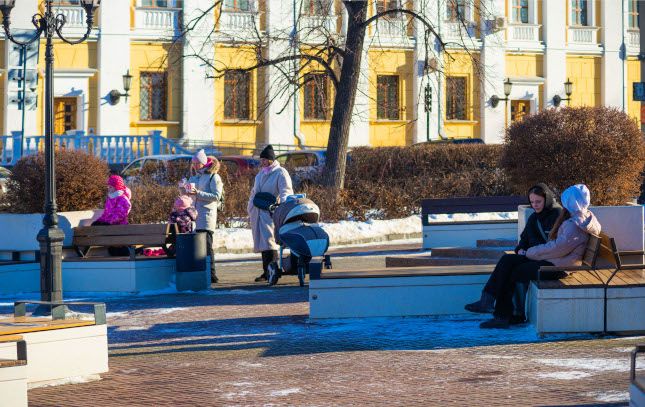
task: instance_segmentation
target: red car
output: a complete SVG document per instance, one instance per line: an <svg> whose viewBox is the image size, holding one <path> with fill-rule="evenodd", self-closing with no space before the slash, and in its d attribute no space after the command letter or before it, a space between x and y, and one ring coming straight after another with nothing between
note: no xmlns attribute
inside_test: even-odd
<svg viewBox="0 0 645 407"><path fill-rule="evenodd" d="M226 166L228 174L232 174L241 175L245 174L251 171L256 171L260 164L259 159L250 156L232 155L230 156L222 156L218 157L218 158L223 166Z"/></svg>

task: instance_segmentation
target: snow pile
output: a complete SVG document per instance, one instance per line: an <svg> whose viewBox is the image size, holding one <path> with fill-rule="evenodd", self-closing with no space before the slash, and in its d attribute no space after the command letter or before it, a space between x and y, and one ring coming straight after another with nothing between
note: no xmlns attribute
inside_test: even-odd
<svg viewBox="0 0 645 407"><path fill-rule="evenodd" d="M472 213L444 214L428 215L428 219L429 223L450 222L479 221L488 221L511 220L518 220L518 211L512 212L494 212Z"/></svg>

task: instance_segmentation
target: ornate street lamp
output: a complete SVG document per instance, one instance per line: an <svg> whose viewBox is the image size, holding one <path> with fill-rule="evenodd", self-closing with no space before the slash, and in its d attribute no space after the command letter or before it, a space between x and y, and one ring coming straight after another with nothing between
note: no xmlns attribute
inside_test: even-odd
<svg viewBox="0 0 645 407"><path fill-rule="evenodd" d="M501 98L496 95L492 95L490 99L491 107L496 108L501 100L507 102L510 100L509 97L512 91L512 87L513 85L511 81L510 83L510 78L507 78L505 82L504 80L503 86L504 84L504 90L505 98Z"/></svg>
<svg viewBox="0 0 645 407"><path fill-rule="evenodd" d="M553 105L558 108L562 101L570 101L573 90L573 86L572 82L568 79L567 80L564 84L565 93L567 97L566 98L562 98L562 97L556 94L553 98Z"/></svg>
<svg viewBox="0 0 645 407"><path fill-rule="evenodd" d="M108 96L108 100L111 105L115 105L119 103L121 97L125 97L126 102L129 96L129 91L131 87L132 77L129 71L123 76L123 86L125 93L121 93L120 91L115 89L110 92Z"/></svg>
<svg viewBox="0 0 645 407"><path fill-rule="evenodd" d="M58 226L56 195L54 149L53 130L54 126L53 71L54 58L53 47L53 39L55 35L63 41L72 45L81 43L89 37L93 26L94 14L100 4L100 0L81 0L80 5L84 8L86 15L87 30L81 39L71 40L64 37L62 31L66 23L66 17L62 14L55 15L53 11L53 0L45 0L45 14L36 13L32 18L32 22L36 29L34 35L28 40L24 42L18 40L11 35L10 28L10 14L17 0L0 0L0 10L3 18L2 23L7 38L17 45L24 46L36 41L44 34L46 40L45 57L46 68L45 81L45 96L44 100L45 114L45 196L43 227L38 234L37 239L40 245L40 266L41 300L47 302L62 302L62 246L64 238L64 233ZM36 311L41 314L50 313L50 307L41 307Z"/></svg>

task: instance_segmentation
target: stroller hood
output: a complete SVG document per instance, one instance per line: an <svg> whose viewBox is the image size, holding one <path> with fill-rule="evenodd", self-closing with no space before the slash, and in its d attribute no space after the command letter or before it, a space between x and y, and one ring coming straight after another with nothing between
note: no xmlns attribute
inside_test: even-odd
<svg viewBox="0 0 645 407"><path fill-rule="evenodd" d="M307 223L317 223L320 215L320 211L317 205L309 199L302 197L289 197L274 210L273 219L276 230L280 230L281 227L286 224L297 221L301 221Z"/></svg>
<svg viewBox="0 0 645 407"><path fill-rule="evenodd" d="M279 240L285 245L294 253L299 257L303 256L309 258L324 255L328 249L329 245L329 237L319 224L308 224L300 221L284 225L279 231Z"/></svg>

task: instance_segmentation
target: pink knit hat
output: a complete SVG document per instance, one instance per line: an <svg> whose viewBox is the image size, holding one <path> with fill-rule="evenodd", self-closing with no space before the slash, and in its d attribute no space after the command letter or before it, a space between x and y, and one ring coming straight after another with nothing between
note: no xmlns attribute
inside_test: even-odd
<svg viewBox="0 0 645 407"><path fill-rule="evenodd" d="M123 178L117 175L111 175L108 180L108 185L116 189L114 190L121 191L125 191L127 188L123 179Z"/></svg>
<svg viewBox="0 0 645 407"><path fill-rule="evenodd" d="M186 195L181 195L175 200L174 204L174 208L179 211L185 210L193 205L193 201L192 201L191 197L190 197Z"/></svg>

